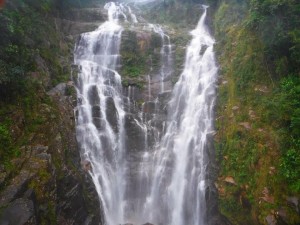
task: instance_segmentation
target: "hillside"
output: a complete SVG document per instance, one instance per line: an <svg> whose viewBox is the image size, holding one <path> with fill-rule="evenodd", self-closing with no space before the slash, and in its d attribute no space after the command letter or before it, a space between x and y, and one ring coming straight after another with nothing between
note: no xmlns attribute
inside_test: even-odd
<svg viewBox="0 0 300 225"><path fill-rule="evenodd" d="M216 99L213 113L216 132L207 136L204 158L208 160L204 167L206 172L203 179L207 182L204 193L206 224L237 224L296 225L300 223L300 3L296 0L188 0L158 0L148 4L129 4L119 24L123 29L120 38L120 56L114 63L121 80L120 100L110 97L102 106L100 89L93 88L84 99L80 91L85 62L75 63L74 55L80 58L84 47L90 46L80 34L93 31L111 17L104 7L106 1L62 0L11 0L0 6L0 48L0 224L80 224L92 225L105 223L105 205L100 192L102 179L118 178L116 190L122 186L135 187L142 183L146 193L156 184L148 173L162 174L175 168L180 157L173 161L169 159L178 153L161 155L165 161L144 159L149 155L157 158L156 147L167 143L165 148L172 148L178 139L169 143L168 122L184 114L186 105L182 99L175 108L169 107L177 83L183 82L181 76L187 69L186 52L193 37L190 31L195 29L204 9L201 4L208 4L206 23L215 40L213 47L218 69L218 78L216 84ZM110 147L107 135L113 133L120 138L124 131L123 146L127 154L121 157L128 166L118 175L95 178L96 164L87 156L85 140L91 136L87 131L80 133L81 106L85 107L86 98L90 104L93 123L101 135L99 142L107 152ZM117 207L131 208L138 212L142 206L134 204L138 195L141 199L146 195L141 188L123 192L133 197L127 205L116 201ZM197 168L196 158L182 158L187 164L185 171L195 166L188 175L177 178L177 187L186 181ZM185 221L190 221L192 206L186 205L186 201L194 202L194 198L183 199ZM103 57L102 48L108 40L103 39L93 50L93 57ZM198 133L190 133L185 139L192 138L186 149L197 147ZM91 72L111 66L111 62L101 58L99 67L87 67ZM120 195L107 184L105 195L109 198ZM176 173L170 173L156 183L167 182L175 177ZM164 191L176 197L174 185ZM107 154L106 168L117 150L113 149L114 154ZM198 54L202 57L210 45L205 45ZM118 105L118 101L123 101L124 119ZM117 80L102 83L115 87ZM133 13L137 16L138 22L131 22ZM163 198L156 202L163 205ZM91 150L97 143L91 142ZM177 169L177 174L183 172Z"/></svg>

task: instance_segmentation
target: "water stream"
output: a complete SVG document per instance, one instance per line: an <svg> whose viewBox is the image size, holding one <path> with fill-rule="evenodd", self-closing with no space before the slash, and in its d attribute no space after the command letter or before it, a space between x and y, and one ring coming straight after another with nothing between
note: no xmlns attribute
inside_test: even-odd
<svg viewBox="0 0 300 225"><path fill-rule="evenodd" d="M187 49L184 70L174 88L172 92L172 96L169 102L167 124L166 132L155 152L153 163L153 171L151 187L151 191L146 201L144 212L144 217L156 224L189 225L204 225L206 220L206 205L205 196L207 169L209 161L207 154L207 138L214 132L213 121L213 110L215 95L215 84L217 72L217 68L215 62L213 49L214 41L205 24L206 12L207 7L204 7L204 12L197 26L191 33L192 39Z"/></svg>
<svg viewBox="0 0 300 225"><path fill-rule="evenodd" d="M205 193L209 159L208 157L207 138L214 132L213 123L213 111L215 96L215 84L217 73L213 49L214 41L205 24L206 6L197 26L191 33L192 40L187 48L184 69L172 91L167 108L168 113L159 132L152 122L155 118L146 118L142 109L135 118L130 106L134 97L134 87L129 87L125 98L121 82L121 76L117 71L120 65L120 47L123 28L122 23L138 24L138 20L132 9L127 5L112 2L106 4L105 8L108 12L108 20L95 31L82 34L74 52L75 63L80 69L77 84L78 105L76 109L77 138L79 145L83 167L91 175L98 194L106 225L115 225L129 223L139 225L148 222L158 225L206 225L206 206ZM172 46L170 42L170 38L159 25L147 24L154 32L160 35L162 39L160 79L160 95L165 91L164 80L172 75ZM140 152L132 152L128 143L136 142L142 142ZM151 100L151 78L148 74L146 78L148 84L147 91L149 96L145 101ZM134 141L128 133L129 125L138 130ZM159 105L159 96L154 96L154 106ZM150 140L154 140L152 146L148 144Z"/></svg>
<svg viewBox="0 0 300 225"><path fill-rule="evenodd" d="M75 64L79 65L80 73L78 79L78 86L77 95L80 100L77 109L77 139L79 144L83 166L87 167L95 185L101 204L106 224L117 224L124 219L124 215L122 201L126 184L124 177L126 164L123 159L126 152L124 141L124 121L125 111L123 110L121 77L116 70L119 62L119 50L123 28L119 24L119 19L122 15L124 20L128 20L124 12L125 7L114 3L109 3L104 6L108 13L108 21L103 24L96 30L92 32L82 34L75 50Z"/></svg>

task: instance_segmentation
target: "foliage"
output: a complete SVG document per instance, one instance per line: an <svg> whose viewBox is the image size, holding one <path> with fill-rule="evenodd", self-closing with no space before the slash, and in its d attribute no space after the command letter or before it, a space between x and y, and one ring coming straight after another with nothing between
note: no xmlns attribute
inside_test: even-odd
<svg viewBox="0 0 300 225"><path fill-rule="evenodd" d="M295 192L300 192L300 179L299 181L300 173L300 140L293 140L291 146L292 144L292 148L288 149L284 154L281 160L280 169L281 169L281 173L288 182L292 191Z"/></svg>
<svg viewBox="0 0 300 225"><path fill-rule="evenodd" d="M26 136L44 122L43 118L39 117L36 113L38 104L42 104L44 97L41 97L47 83L43 82L44 77L49 76L53 84L60 81L65 78L61 63L57 61L58 55L63 55L59 40L59 34L56 29L53 19L48 15L54 12L54 5L52 0L30 0L26 1L20 0L13 0L5 5L7 7L0 11L0 105L1 109L0 114L0 164L4 165L5 169L9 169L11 159L20 154L19 147L22 139L26 139ZM24 119L15 125L9 122L14 115ZM14 132L15 128L19 131Z"/></svg>
<svg viewBox="0 0 300 225"><path fill-rule="evenodd" d="M281 87L276 97L278 97L278 103L281 107L280 108L279 115L281 119L288 130L291 136L295 137L296 138L300 138L300 115L299 111L300 107L300 77L289 76L289 77L283 79L281 83Z"/></svg>
<svg viewBox="0 0 300 225"><path fill-rule="evenodd" d="M41 0L43 1L31 0L27 1L15 0L13 4L7 4L6 8L0 12L0 91L1 101L11 102L24 94L30 87L32 82L36 82L38 80L45 85L49 85L43 82L47 79L46 76L51 76L51 84L54 85L67 79L69 75L69 68L62 68L62 63L58 59L60 55L64 55L69 50L65 46L61 44L59 34L56 29L53 19L47 15L56 11L56 6L53 0ZM32 74L37 74L35 79Z"/></svg>
<svg viewBox="0 0 300 225"><path fill-rule="evenodd" d="M293 192L300 192L300 183L298 178L300 175L300 97L300 78L293 76L289 76L281 81L280 87L274 96L272 103L277 109L276 113L273 116L279 129L281 130L282 140L282 157L280 167L281 173L286 180L289 185L290 190Z"/></svg>
<svg viewBox="0 0 300 225"><path fill-rule="evenodd" d="M284 196L291 195L299 196L300 156L299 136L300 132L300 106L299 49L299 14L295 13L298 3L294 1L250 0L248 6L245 1L223 0L216 11L214 25L218 42L216 48L219 56L221 83L219 89L217 113L217 124L218 134L216 138L216 145L221 165L219 185L223 188L223 194L220 199L221 210L235 224L241 224L245 221L253 221L248 224L265 223L265 217L273 210L277 210L279 205L286 208L286 201ZM221 180L231 175L237 184L238 191L234 192ZM274 203L259 201L266 186L274 199ZM294 210L287 210L287 217L290 224L296 224L292 221L299 221L299 216ZM242 202L243 198L251 202L251 207L247 208ZM244 211L243 216L234 209L242 206ZM246 122L250 128L243 127ZM259 220L252 219L251 215Z"/></svg>
<svg viewBox="0 0 300 225"><path fill-rule="evenodd" d="M299 73L300 61L299 62L300 38L300 2L296 0L250 0L249 18L245 22L245 24L258 32L265 46L265 50L270 64L275 64L274 67L276 67L277 62L283 58L287 59L288 69L288 73L284 74L277 73L276 75L280 77L293 73Z"/></svg>
<svg viewBox="0 0 300 225"><path fill-rule="evenodd" d="M139 46L138 43L136 32L132 31L125 31L125 35L122 41L121 48L121 61L122 65L121 74L126 77L136 78L140 76L145 75L146 71L146 57L145 52L142 51Z"/></svg>
<svg viewBox="0 0 300 225"><path fill-rule="evenodd" d="M151 18L151 21L157 23L162 24L166 23L171 24L175 27L186 28L193 29L197 23L201 14L202 8L199 0L187 0L189 1L183 0L166 0L157 4L153 4L153 6L147 5L144 9L147 18Z"/></svg>
<svg viewBox="0 0 300 225"><path fill-rule="evenodd" d="M5 123L0 123L0 164L4 165L5 167L6 168L10 166L10 159L19 155L19 151L15 148L12 137L10 132L9 125L7 122Z"/></svg>

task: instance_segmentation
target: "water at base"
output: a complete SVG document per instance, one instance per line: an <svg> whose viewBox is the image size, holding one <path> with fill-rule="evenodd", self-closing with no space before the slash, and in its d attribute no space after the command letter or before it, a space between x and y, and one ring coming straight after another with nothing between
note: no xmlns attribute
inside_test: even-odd
<svg viewBox="0 0 300 225"><path fill-rule="evenodd" d="M134 162L140 165L136 172L131 170L132 166L127 159L129 152L126 148L127 136L125 126L127 113L124 104L130 105L135 91L128 87L128 98L124 97L121 82L121 77L117 70L119 66L121 37L123 29L120 20L136 25L138 21L129 6L118 3L107 3L105 7L108 12L108 21L103 24L95 31L82 34L75 50L75 62L80 68L77 84L78 104L76 108L77 120L77 138L81 152L82 166L88 171L92 178L98 194L106 225L115 225L129 223L136 225L148 222L158 225L206 225L206 211L205 194L208 162L207 151L207 140L213 132L213 110L215 95L215 83L217 72L213 50L214 41L205 26L206 8L197 26L191 33L192 39L187 49L184 69L172 92L168 107L168 114L165 128L161 140L157 139L153 149L148 149L148 135L149 121L142 119L133 120L140 129L145 143L141 158L136 158L141 162ZM160 26L148 24L162 37L163 45L161 53L162 67L160 71L161 77L161 92L165 91L163 80L170 74L171 50L170 38L162 31ZM151 80L148 75L148 92L151 97Z"/></svg>

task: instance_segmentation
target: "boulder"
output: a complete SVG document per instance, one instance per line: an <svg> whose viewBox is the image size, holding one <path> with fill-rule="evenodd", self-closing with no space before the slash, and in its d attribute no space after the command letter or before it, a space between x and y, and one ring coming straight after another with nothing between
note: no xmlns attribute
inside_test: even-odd
<svg viewBox="0 0 300 225"><path fill-rule="evenodd" d="M0 201L0 208L8 204L12 201L18 196L25 192L26 188L27 190L27 185L33 177L35 175L26 170L22 170L19 175L14 178L9 185L5 188L3 192L1 192Z"/></svg>
<svg viewBox="0 0 300 225"><path fill-rule="evenodd" d="M106 117L108 121L115 133L117 133L119 131L118 122L118 117L119 117L116 106L115 105L114 99L112 97L108 97L106 100Z"/></svg>
<svg viewBox="0 0 300 225"><path fill-rule="evenodd" d="M229 176L225 177L224 180L225 182L230 184L237 185L233 177Z"/></svg>
<svg viewBox="0 0 300 225"><path fill-rule="evenodd" d="M9 204L3 211L0 220L0 225L16 225L33 224L29 222L32 222L35 220L34 217L34 204L32 200L27 199L23 198L19 198Z"/></svg>
<svg viewBox="0 0 300 225"><path fill-rule="evenodd" d="M66 87L67 86L66 83L61 83L57 85L49 91L46 93L51 96L60 95L62 96L65 95Z"/></svg>
<svg viewBox="0 0 300 225"><path fill-rule="evenodd" d="M288 205L292 207L295 211L299 213L299 198L295 196L290 196L286 198Z"/></svg>

